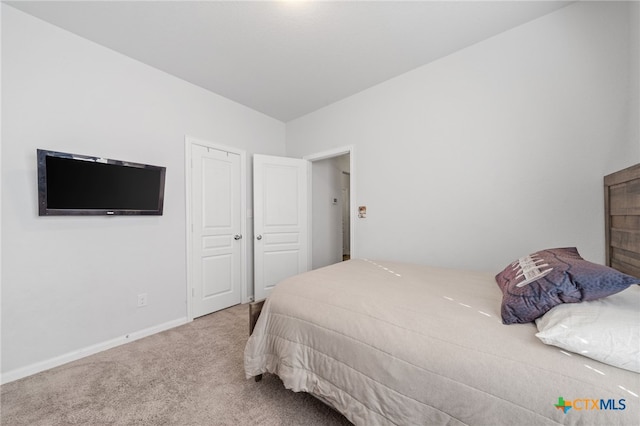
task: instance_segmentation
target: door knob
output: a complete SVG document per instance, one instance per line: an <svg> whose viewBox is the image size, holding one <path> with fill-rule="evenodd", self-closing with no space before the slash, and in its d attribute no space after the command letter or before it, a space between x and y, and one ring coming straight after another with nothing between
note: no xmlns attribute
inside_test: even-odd
<svg viewBox="0 0 640 426"><path fill-rule="evenodd" d="M234 237L234 240L240 240L242 237L242 235L238 234L237 233Z"/></svg>
<svg viewBox="0 0 640 426"><path fill-rule="evenodd" d="M257 240L261 240L262 239L262 235L258 235L256 238Z"/></svg>

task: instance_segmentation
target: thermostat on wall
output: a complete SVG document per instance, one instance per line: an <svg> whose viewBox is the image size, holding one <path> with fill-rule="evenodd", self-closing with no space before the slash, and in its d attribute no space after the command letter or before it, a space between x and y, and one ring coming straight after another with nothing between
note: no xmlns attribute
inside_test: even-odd
<svg viewBox="0 0 640 426"><path fill-rule="evenodd" d="M366 210L367 210L366 206L359 206L358 209L358 217L361 218L366 218Z"/></svg>

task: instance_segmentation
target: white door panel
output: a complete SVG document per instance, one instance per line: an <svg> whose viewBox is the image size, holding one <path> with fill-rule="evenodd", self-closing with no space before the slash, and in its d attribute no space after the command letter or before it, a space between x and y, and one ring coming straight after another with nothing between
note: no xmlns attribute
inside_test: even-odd
<svg viewBox="0 0 640 426"><path fill-rule="evenodd" d="M192 238L192 279L193 316L198 317L240 303L242 279L241 266L241 187L240 155L193 144L192 149L192 222L193 227Z"/></svg>
<svg viewBox="0 0 640 426"><path fill-rule="evenodd" d="M203 278L202 283L202 298L206 300L212 297L230 293L233 292L233 263L232 256L228 254L222 254L224 255L202 257Z"/></svg>
<svg viewBox="0 0 640 426"><path fill-rule="evenodd" d="M299 159L259 155L254 155L254 265L255 271L254 294L255 300L265 299L277 283L288 277L308 270L308 248L307 185L308 161Z"/></svg>

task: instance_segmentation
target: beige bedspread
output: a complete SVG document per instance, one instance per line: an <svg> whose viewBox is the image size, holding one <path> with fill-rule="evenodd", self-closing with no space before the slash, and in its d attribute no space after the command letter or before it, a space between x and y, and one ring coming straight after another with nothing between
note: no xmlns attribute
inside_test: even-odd
<svg viewBox="0 0 640 426"><path fill-rule="evenodd" d="M501 295L492 273L469 272L382 261L351 260L296 276L279 283L265 304L260 318L245 350L245 369L247 378L267 372L279 375L287 389L311 393L340 411L353 423L361 425L395 424L410 425L534 425L557 424L636 425L640 423L640 375L600 363L544 344L535 337L536 329L534 324L503 325L499 314ZM574 405L566 411L557 407L560 398Z"/></svg>

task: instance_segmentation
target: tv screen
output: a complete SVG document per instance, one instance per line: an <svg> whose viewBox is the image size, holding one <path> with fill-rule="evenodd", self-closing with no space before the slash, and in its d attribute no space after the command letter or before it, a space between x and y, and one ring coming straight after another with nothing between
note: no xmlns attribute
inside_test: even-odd
<svg viewBox="0 0 640 426"><path fill-rule="evenodd" d="M39 216L52 215L162 215L163 211L164 187L166 168L157 166L38 149L37 151L38 173Z"/></svg>

